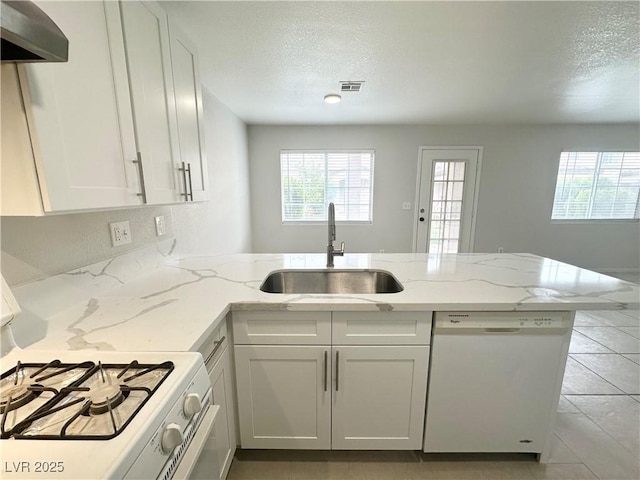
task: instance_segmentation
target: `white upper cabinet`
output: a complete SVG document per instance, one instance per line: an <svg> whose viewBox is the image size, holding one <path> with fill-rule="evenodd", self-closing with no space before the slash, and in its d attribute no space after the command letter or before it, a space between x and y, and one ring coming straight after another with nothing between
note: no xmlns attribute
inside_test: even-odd
<svg viewBox="0 0 640 480"><path fill-rule="evenodd" d="M178 147L178 135L169 38L167 14L156 2L121 2L122 18L136 132L136 139L141 158L144 175L144 187L147 204L175 203L181 200L178 180L180 155Z"/></svg>
<svg viewBox="0 0 640 480"><path fill-rule="evenodd" d="M192 201L209 200L207 165L204 143L203 113L201 87L197 51L195 47L175 23L170 21L169 26L174 88L177 118L178 135L183 184L182 192L187 192L187 200Z"/></svg>
<svg viewBox="0 0 640 480"><path fill-rule="evenodd" d="M4 215L35 215L44 213L38 180L38 176L33 159L33 153L26 116L25 107L21 94L17 68L14 64L4 63L1 67L0 85L1 89L1 110L0 121L1 125L0 190L0 213Z"/></svg>
<svg viewBox="0 0 640 480"><path fill-rule="evenodd" d="M152 204L208 200L208 180L204 147L202 100L196 49L182 32L170 22L166 13L157 2L146 2L129 1L121 3L122 14L137 143L143 168L146 202Z"/></svg>
<svg viewBox="0 0 640 480"><path fill-rule="evenodd" d="M136 151L122 33L117 4L110 2L40 2L39 6L55 21L69 39L69 61L64 63L43 63L27 64L19 67L22 99L29 130L31 146L28 158L9 155L4 144L16 141L6 136L3 126L3 178L18 189L39 192L39 198L26 202L3 193L2 215L40 215L50 212L55 212L141 205L138 175L135 163ZM13 162L35 163L37 178L18 175L9 164ZM17 113L11 112L11 123L22 121ZM5 179L7 172L12 172L11 179ZM6 112L3 99L3 117Z"/></svg>
<svg viewBox="0 0 640 480"><path fill-rule="evenodd" d="M123 1L89 2L41 2L40 6L69 38L69 61L64 63L38 63L19 66L7 65L2 68L3 93L2 110L2 191L1 215L40 215L64 212L208 200L208 179L204 146L202 100L196 50L185 36L173 25L169 31L169 18L158 2Z"/></svg>

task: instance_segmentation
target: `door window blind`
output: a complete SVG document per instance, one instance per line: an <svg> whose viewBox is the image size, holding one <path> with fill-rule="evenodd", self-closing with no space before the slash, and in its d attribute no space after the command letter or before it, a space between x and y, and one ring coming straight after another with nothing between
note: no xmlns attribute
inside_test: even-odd
<svg viewBox="0 0 640 480"><path fill-rule="evenodd" d="M552 215L552 219L639 219L640 181L640 152L561 152Z"/></svg>
<svg viewBox="0 0 640 480"><path fill-rule="evenodd" d="M327 220L328 203L334 202L337 221L354 222L372 222L372 199L374 151L281 151L281 174L282 216L283 222L323 222Z"/></svg>

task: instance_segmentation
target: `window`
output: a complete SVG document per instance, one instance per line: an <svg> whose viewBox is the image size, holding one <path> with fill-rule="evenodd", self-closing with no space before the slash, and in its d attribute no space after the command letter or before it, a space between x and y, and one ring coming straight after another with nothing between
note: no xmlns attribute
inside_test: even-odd
<svg viewBox="0 0 640 480"><path fill-rule="evenodd" d="M561 152L552 215L552 219L639 219L640 177L640 152Z"/></svg>
<svg viewBox="0 0 640 480"><path fill-rule="evenodd" d="M459 252L460 229L465 178L466 161L455 161L445 160L433 162L433 178L431 194L431 205L429 221L428 253L455 253Z"/></svg>
<svg viewBox="0 0 640 480"><path fill-rule="evenodd" d="M334 202L337 221L352 222L372 222L372 196L374 151L281 151L281 174L282 216L283 222L323 222L327 220L328 203Z"/></svg>

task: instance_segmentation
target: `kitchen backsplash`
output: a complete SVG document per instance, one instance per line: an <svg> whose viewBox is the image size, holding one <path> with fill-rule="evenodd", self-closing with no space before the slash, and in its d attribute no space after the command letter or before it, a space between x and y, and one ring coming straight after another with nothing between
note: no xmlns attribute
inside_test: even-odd
<svg viewBox="0 0 640 480"><path fill-rule="evenodd" d="M22 284L91 264L175 238L174 234L171 207L155 207L64 215L56 215L48 217L0 217L1 253L1 267L3 275L10 286ZM130 221L132 243L117 247L111 247L109 222ZM161 214L165 217L166 234L160 237L156 236L154 217Z"/></svg>

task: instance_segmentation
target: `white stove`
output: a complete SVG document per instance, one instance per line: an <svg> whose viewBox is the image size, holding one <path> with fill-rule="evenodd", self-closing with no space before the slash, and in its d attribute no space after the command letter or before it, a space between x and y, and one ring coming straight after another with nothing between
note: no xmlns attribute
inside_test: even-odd
<svg viewBox="0 0 640 480"><path fill-rule="evenodd" d="M205 437L212 428L217 407L212 405L210 381L201 354L188 352L146 352L62 351L54 352L11 348L12 338L9 324L18 306L11 306L12 314L7 320L4 300L1 332L3 350L0 364L0 477L22 479L52 478L63 479L168 479L187 476L190 466L180 463L183 456L196 457L204 442L192 439ZM4 283L3 297L7 296L8 288Z"/></svg>

